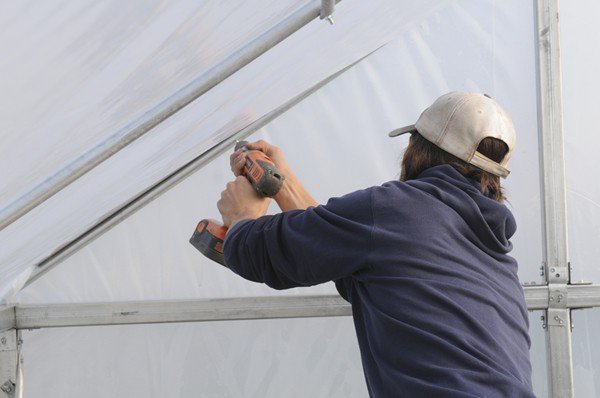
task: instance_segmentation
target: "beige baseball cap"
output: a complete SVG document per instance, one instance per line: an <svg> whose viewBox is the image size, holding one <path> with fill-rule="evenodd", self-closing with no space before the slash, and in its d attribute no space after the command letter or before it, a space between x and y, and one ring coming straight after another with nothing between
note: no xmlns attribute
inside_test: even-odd
<svg viewBox="0 0 600 398"><path fill-rule="evenodd" d="M504 110L487 94L455 91L442 95L429 107L423 111L415 124L394 130L388 134L392 137L416 131L426 139L447 152L469 163L493 174L505 178L510 172L507 165L516 143L516 135L512 120ZM482 139L492 137L503 141L508 147L508 152L502 161L498 163L476 151Z"/></svg>

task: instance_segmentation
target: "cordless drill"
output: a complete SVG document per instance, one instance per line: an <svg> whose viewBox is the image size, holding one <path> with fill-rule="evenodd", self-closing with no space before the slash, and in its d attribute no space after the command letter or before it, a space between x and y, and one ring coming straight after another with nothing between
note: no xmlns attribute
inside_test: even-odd
<svg viewBox="0 0 600 398"><path fill-rule="evenodd" d="M268 156L261 151L255 150L251 150L246 147L247 141L240 141L236 143L234 151L242 148L246 156L246 160L241 172L249 181L254 189L261 195L267 197L274 197L280 190L284 180L284 176L278 171L273 162ZM191 244L207 257L214 261L224 265L223 252L223 243L228 229L215 220L209 219L203 219L198 224L190 240Z"/></svg>

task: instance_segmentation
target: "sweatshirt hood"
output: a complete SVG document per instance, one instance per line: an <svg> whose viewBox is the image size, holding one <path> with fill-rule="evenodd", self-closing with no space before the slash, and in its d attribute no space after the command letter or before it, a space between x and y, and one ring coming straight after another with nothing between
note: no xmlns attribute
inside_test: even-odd
<svg viewBox="0 0 600 398"><path fill-rule="evenodd" d="M480 191L479 183L464 176L450 165L440 165L426 170L415 180L409 180L407 183L437 198L463 218L482 242L484 246L498 252L506 254L512 250L510 239L516 231L516 222L511 212L506 206Z"/></svg>

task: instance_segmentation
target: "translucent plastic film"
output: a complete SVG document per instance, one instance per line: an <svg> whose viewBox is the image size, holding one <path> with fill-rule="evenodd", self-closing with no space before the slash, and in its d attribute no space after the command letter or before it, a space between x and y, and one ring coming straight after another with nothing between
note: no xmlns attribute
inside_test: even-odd
<svg viewBox="0 0 600 398"><path fill-rule="evenodd" d="M13 284L4 286L2 295L6 296L19 289L34 265L51 254L167 175L229 136L319 82L389 41L442 1L414 2L401 7L397 2L383 1L368 4L350 1L336 8L337 21L335 25L317 19L293 36L204 95L182 111L120 151L0 232L0 259L2 280ZM180 77L175 57L170 57L171 51L183 54L197 49L184 38L177 36L183 32L213 44L212 37L202 30L202 18L210 18L208 26L221 25L215 22L218 18L231 19L224 28L227 32L225 53L233 53L244 43L247 36L269 30L268 26L285 17L290 7L277 5L275 15L265 2L244 2L244 6L231 13L228 7L214 14L201 6L196 19L188 21L185 16L196 15L190 9L175 13L184 20L168 19L168 10L156 10L159 19L175 30L174 43L165 43L157 50L161 56L157 58L149 56L121 81L107 72L97 84L102 91L116 84L116 89L101 96L110 107L104 108L94 102L83 112L80 118L100 128L83 128L78 123L71 130L62 128L62 118L73 119L72 105L68 110L45 108L40 126L31 132L30 138L15 151L24 161L16 161L12 169L27 182L15 190L21 192L65 163L118 128L137 117L156 102L167 96L182 82L203 71L205 63L196 68L194 59L181 60L187 73ZM26 146L41 144L45 149L36 157L53 159L45 166L30 173L25 165L30 163ZM46 142L43 119L47 117L56 118L58 139ZM101 132L79 143L71 135L91 129ZM147 82L171 81L172 76L178 78L167 86L146 91ZM76 91L89 100L79 100L76 104L87 104L100 98L91 91ZM69 14L75 11L65 2L63 7L57 7L55 12ZM123 73L118 56L109 70ZM119 33L131 24L122 22L127 26L107 25ZM60 25L56 34L69 35L60 29L75 28L70 25ZM144 19L138 22L140 35L145 36ZM260 12L264 16L256 22L249 16ZM251 25L243 30L232 28L238 23ZM140 60L127 51L125 61ZM61 152L72 140L76 149ZM197 57L212 50L204 45ZM92 122L96 116L109 122ZM65 101L73 99L69 92L64 94ZM58 88L62 87L61 79L54 79ZM52 102L62 106L62 101L56 97ZM211 65L220 58L209 56ZM67 47L80 48L67 40ZM32 97L39 98L41 93L33 91ZM220 40L215 45L221 55ZM158 45L151 35L147 40ZM90 62L90 68L101 63ZM58 146L49 146L55 140ZM93 112L94 118L85 117ZM137 77L148 73L144 79ZM209 6L218 7L216 2ZM160 25L155 28L162 32Z"/></svg>
<svg viewBox="0 0 600 398"><path fill-rule="evenodd" d="M351 317L285 320L235 321L209 323L70 328L25 332L23 337L27 343L23 354L26 359L26 381L25 396L30 398L105 397L219 397L364 398L367 394Z"/></svg>
<svg viewBox="0 0 600 398"><path fill-rule="evenodd" d="M100 3L92 1L67 2L51 0L38 4L12 2L3 4L0 16L0 48L5 55L0 65L2 80L1 132L3 144L0 150L0 167L11 172L1 174L0 208L75 159L93 146L99 144L162 100L243 46L248 39L265 31L296 8L298 4L294 1L167 2L153 1L104 1Z"/></svg>
<svg viewBox="0 0 600 398"><path fill-rule="evenodd" d="M561 3L561 26L563 78L565 148L567 183L569 250L572 272L571 276L574 281L585 281L598 283L600 279L599 259L600 255L600 187L598 181L599 166L597 160L597 149L600 144L600 138L596 129L597 122L596 118L600 103L597 93L600 91L600 79L597 72L600 67L600 57L596 52L587 50L581 43L592 38L597 38L600 34L596 16L600 11L600 3L589 0L575 3Z"/></svg>
<svg viewBox="0 0 600 398"><path fill-rule="evenodd" d="M575 396L598 396L600 393L600 376L598 370L600 366L600 349L595 341L600 323L600 310L597 308L580 311L573 311L572 318L574 327L573 332L573 367Z"/></svg>
<svg viewBox="0 0 600 398"><path fill-rule="evenodd" d="M514 253L521 264L521 274L524 281L538 281L541 250L536 122L533 39L529 35L533 19L531 10L515 4L520 11L512 13L509 5L494 6L461 7L454 5L434 9L428 14L414 16L415 20L404 34L283 115L250 139L265 138L281 147L296 173L321 204L328 198L397 178L399 174L399 162L406 140L388 138L387 132L396 127L414 123L422 109L441 93L454 88L491 93L512 115L519 133L519 144L511 166L513 171L506 183L510 204L519 222L519 231L514 241ZM19 299L36 302L53 301L97 301L202 298L277 294L264 286L242 280L226 269L202 256L187 242L197 223L202 218L220 218L215 204L227 181L233 178L229 166L228 152L67 260L23 292ZM336 293L333 284L327 284L309 289L295 289L294 294ZM168 124L173 133L184 134L192 129ZM153 145L164 149L165 157L174 146L165 141ZM523 46L516 46L504 36L509 31ZM125 190L127 186L117 186L108 180L106 188ZM453 36L458 38L452 47L448 37Z"/></svg>

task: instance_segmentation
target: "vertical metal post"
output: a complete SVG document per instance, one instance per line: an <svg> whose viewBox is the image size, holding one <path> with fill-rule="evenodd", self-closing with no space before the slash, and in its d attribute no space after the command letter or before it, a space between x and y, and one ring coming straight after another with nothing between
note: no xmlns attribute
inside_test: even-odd
<svg viewBox="0 0 600 398"><path fill-rule="evenodd" d="M567 288L570 281L570 268L568 254L565 162L564 153L564 136L562 114L562 86L559 38L560 40L558 0L537 0L538 91L538 99L543 201L545 273L549 287L548 307L546 311L549 393L550 397L574 397L571 334L571 314L567 304Z"/></svg>
<svg viewBox="0 0 600 398"><path fill-rule="evenodd" d="M17 396L16 394L18 387L18 379L17 381L19 363L18 344L18 333L16 329L11 329L6 331L0 332L0 398L8 397L12 398Z"/></svg>

